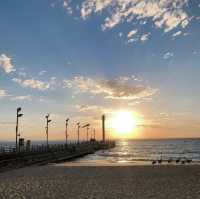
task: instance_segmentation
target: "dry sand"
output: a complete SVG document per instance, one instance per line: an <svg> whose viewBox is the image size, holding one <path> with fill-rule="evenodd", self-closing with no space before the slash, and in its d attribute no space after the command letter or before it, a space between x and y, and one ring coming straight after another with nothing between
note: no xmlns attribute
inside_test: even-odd
<svg viewBox="0 0 200 199"><path fill-rule="evenodd" d="M74 167L58 166L48 165L50 166L36 167L32 167L15 170L0 174L0 199L7 199L14 198L12 199L25 198L29 199L33 198L37 199L44 198L55 198L62 199L60 198L74 199L79 198L84 199L88 198L93 199L118 199L116 198L125 199L164 199L200 199L200 166L197 165L185 166L113 166L96 167L94 166Z"/></svg>

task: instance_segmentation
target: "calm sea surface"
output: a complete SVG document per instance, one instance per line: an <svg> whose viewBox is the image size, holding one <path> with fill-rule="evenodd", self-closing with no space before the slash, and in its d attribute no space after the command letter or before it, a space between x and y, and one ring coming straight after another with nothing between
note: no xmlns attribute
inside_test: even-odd
<svg viewBox="0 0 200 199"><path fill-rule="evenodd" d="M200 163L200 139L169 139L163 140L120 140L116 141L116 147L112 149L99 151L94 154L86 156L75 161L76 162L89 162L93 163L101 161L111 163L109 162L116 163L125 162L129 163L133 163L137 161L149 162L149 161L161 159L161 156L163 160L167 160L172 158L173 160L180 159L192 159L192 161ZM1 145L14 146L14 142L0 142L0 146ZM32 142L32 144L45 144L45 142ZM52 144L58 144L63 142L52 142Z"/></svg>
<svg viewBox="0 0 200 199"><path fill-rule="evenodd" d="M118 162L125 162L130 163L138 161L146 161L146 162L159 159L162 157L163 160L174 159L172 160L183 159L191 159L195 162L200 162L200 139L170 139L166 140L120 140L116 142L116 147L110 150L99 151L94 154L86 156L86 157L76 160L76 162L96 162L100 161L117 163Z"/></svg>

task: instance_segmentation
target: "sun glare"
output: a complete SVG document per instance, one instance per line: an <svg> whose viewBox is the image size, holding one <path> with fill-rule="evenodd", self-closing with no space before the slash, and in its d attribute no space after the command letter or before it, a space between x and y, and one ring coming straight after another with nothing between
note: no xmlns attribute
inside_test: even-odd
<svg viewBox="0 0 200 199"><path fill-rule="evenodd" d="M133 133L137 126L137 119L135 115L131 112L125 111L120 111L115 113L112 120L111 121L111 128L114 129L114 133L118 134L117 135L125 137L132 133Z"/></svg>

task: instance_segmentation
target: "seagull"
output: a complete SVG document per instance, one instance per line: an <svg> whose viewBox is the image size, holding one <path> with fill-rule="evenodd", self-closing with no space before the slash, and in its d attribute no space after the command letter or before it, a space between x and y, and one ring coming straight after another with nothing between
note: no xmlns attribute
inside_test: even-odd
<svg viewBox="0 0 200 199"><path fill-rule="evenodd" d="M185 164L185 160L183 160L182 159L181 164Z"/></svg>
<svg viewBox="0 0 200 199"><path fill-rule="evenodd" d="M154 165L158 162L154 160L153 160L152 163L152 165Z"/></svg>
<svg viewBox="0 0 200 199"><path fill-rule="evenodd" d="M171 157L169 160L168 158L168 163L173 163L171 162L173 161Z"/></svg>
<svg viewBox="0 0 200 199"><path fill-rule="evenodd" d="M190 159L186 159L186 160L187 163L191 163L193 161Z"/></svg>
<svg viewBox="0 0 200 199"><path fill-rule="evenodd" d="M161 156L159 160L158 161L159 164L162 164L162 154L161 152Z"/></svg>

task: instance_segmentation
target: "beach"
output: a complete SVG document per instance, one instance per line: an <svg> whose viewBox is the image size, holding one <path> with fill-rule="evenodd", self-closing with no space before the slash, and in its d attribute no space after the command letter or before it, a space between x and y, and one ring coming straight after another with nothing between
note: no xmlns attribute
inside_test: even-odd
<svg viewBox="0 0 200 199"><path fill-rule="evenodd" d="M66 166L62 165L53 165L29 167L10 171L0 174L0 199L21 198L31 198L35 199L46 198L70 198L74 199L78 198L109 199L123 198L145 199L149 198L156 199L165 199L169 198L178 199L196 199L200 198L200 165L181 165L177 166L173 165L153 166L132 166L128 165L120 166L115 165L95 166Z"/></svg>

